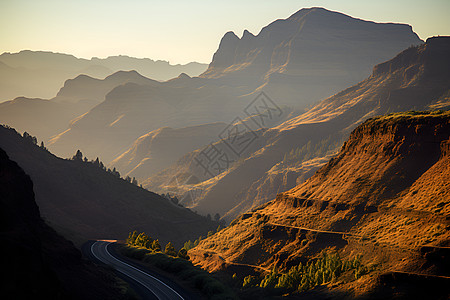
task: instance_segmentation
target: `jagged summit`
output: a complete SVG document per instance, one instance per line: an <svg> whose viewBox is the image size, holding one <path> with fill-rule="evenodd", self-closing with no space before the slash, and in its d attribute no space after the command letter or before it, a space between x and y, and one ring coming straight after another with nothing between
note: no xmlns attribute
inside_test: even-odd
<svg viewBox="0 0 450 300"><path fill-rule="evenodd" d="M255 37L255 35L254 35L246 29L244 31L241 39L243 40L249 38Z"/></svg>

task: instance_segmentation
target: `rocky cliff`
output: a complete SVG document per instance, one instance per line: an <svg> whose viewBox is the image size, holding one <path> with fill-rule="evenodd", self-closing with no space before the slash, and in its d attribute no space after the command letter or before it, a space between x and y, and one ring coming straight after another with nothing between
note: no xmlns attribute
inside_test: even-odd
<svg viewBox="0 0 450 300"><path fill-rule="evenodd" d="M443 254L440 259L433 261L425 253L443 251L450 246L450 196L449 192L450 172L449 144L450 140L450 112L412 112L393 114L368 120L354 130L338 155L321 168L318 172L304 183L284 193L278 195L276 199L248 213L242 215L228 227L204 241L190 252L195 262L211 270L225 270L239 264L268 269L275 267L283 269L311 259L324 249L336 249L344 258L360 254L363 262L378 264L378 270L369 275L361 277L357 283L342 283L335 286L335 290L345 290L355 294L370 293L370 289L375 287L385 272L403 272L420 276L446 276L450 275L445 269L449 258Z"/></svg>

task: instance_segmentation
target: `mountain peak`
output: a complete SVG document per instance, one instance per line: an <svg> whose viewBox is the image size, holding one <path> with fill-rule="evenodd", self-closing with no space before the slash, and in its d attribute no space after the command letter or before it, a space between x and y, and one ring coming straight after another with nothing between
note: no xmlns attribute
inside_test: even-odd
<svg viewBox="0 0 450 300"><path fill-rule="evenodd" d="M120 70L122 71L118 71L106 77L105 80L110 79L123 79L140 78L146 78L140 74L135 70L126 71Z"/></svg>
<svg viewBox="0 0 450 300"><path fill-rule="evenodd" d="M187 74L183 72L184 73L180 73L180 75L176 78L181 79L190 79L191 77Z"/></svg>
<svg viewBox="0 0 450 300"><path fill-rule="evenodd" d="M412 30L411 26L403 24L379 23L354 18L339 12L332 11L319 7L312 7L299 10L287 19L279 19L262 28L256 36L245 29L241 39L231 30L224 35L209 67L200 77L213 78L227 77L236 72L241 76L246 76L258 80L257 84L263 84L272 77L297 75L309 70L319 74L323 72L317 65L332 65L345 71L348 76L344 79L342 72L336 73L336 81L346 81L345 86L357 82L369 74L375 64L385 61L411 45L417 45L423 43ZM331 91L324 95L329 95L337 91Z"/></svg>
<svg viewBox="0 0 450 300"><path fill-rule="evenodd" d="M230 31L226 32L222 39L222 41L225 40L239 40L239 38L233 31Z"/></svg>
<svg viewBox="0 0 450 300"><path fill-rule="evenodd" d="M254 35L246 29L245 29L243 33L243 35L241 39L242 40L246 39L247 38L252 38L256 36Z"/></svg>

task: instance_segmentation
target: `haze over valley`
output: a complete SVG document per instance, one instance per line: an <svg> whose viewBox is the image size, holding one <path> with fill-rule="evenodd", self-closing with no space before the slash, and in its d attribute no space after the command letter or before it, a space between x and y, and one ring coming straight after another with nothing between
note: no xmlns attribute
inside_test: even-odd
<svg viewBox="0 0 450 300"><path fill-rule="evenodd" d="M450 33L438 26L442 11L449 5L431 1L435 19L422 18L441 35L418 37L415 25L398 21L377 21L322 7L299 8L283 18L274 13L291 5L290 1L273 8L270 22L263 15L248 17L248 29L258 22L260 30L233 31L232 23L215 38L218 42L209 63L195 61L179 64L155 58L137 58L127 53L81 59L67 52L34 50L4 51L0 58L0 194L4 224L2 228L5 266L12 271L3 288L11 298L40 296L51 299L307 299L447 299L449 279L450 179ZM153 53L166 40L167 55L173 55L173 39L180 38L167 27L158 27L162 40L149 31L155 49L151 51L142 40L129 48L142 47ZM122 49L136 31L117 39L117 49ZM101 48L101 41L91 41L79 49ZM217 17L217 23L203 29L201 37L223 21ZM19 10L32 7L22 3L6 7ZM136 15L128 23L151 22ZM9 48L21 39L8 36ZM411 14L416 13L420 4L409 4ZM191 47L203 47L192 36ZM123 6L123 22L128 16L128 7ZM192 53L189 47L179 47L179 52ZM109 6L113 15L120 0ZM96 27L85 36L96 35L100 29ZM110 35L106 32L104 42L106 47ZM373 5L374 14L381 4ZM92 21L88 13L85 25Z"/></svg>

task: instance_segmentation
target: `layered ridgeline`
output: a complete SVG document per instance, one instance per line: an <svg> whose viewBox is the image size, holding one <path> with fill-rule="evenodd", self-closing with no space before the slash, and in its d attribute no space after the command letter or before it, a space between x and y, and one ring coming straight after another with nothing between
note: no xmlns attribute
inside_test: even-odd
<svg viewBox="0 0 450 300"><path fill-rule="evenodd" d="M99 161L84 162L81 154L74 160L65 160L55 156L42 147L38 147L29 135L21 136L13 129L0 127L0 148L4 149L10 158L18 163L33 180L36 200L41 212L42 217L57 230L77 243L89 239L124 239L132 229L143 231L164 242L171 241L179 245L188 239L194 239L201 235L205 235L208 231L217 228L217 224L186 209L176 205L164 198L154 193L150 192L120 178L116 171L108 173Z"/></svg>
<svg viewBox="0 0 450 300"><path fill-rule="evenodd" d="M194 62L183 65L171 65L169 62L160 60L156 61L146 58L137 58L125 56L112 56L104 59L100 58L83 59L67 54L39 51L24 50L18 53L4 53L0 55L0 102L6 100L15 98L19 96L46 98L52 98L67 79L72 78L82 74L98 78L102 78L118 71L126 71L135 70L147 77L157 80L167 80L175 77L182 73L186 73L192 76L196 76L202 73L207 68L206 64Z"/></svg>
<svg viewBox="0 0 450 300"><path fill-rule="evenodd" d="M429 38L425 44L405 50L392 59L374 67L372 75L365 80L324 100L307 112L289 120L274 128L267 130L254 131L255 137L250 131L245 133L254 139L239 157L233 156L225 141L220 141L215 144L215 148L227 151L236 162L209 177L203 177L198 163L210 149L200 149L185 156L176 164L143 182L144 186L156 191L167 189L174 190L178 189L180 197L186 199L184 204L203 213L218 213L230 220L247 211L276 197L277 193L285 191L302 182L309 177L335 153L352 129L370 117L397 111L448 109L450 105L450 59L448 55L450 48L450 38L446 37ZM187 182L183 179L193 175L199 178L200 183ZM180 178L175 186L167 186L171 178ZM194 193L188 191L195 191L195 199L191 199Z"/></svg>
<svg viewBox="0 0 450 300"><path fill-rule="evenodd" d="M367 120L353 131L337 156L331 160L304 183L284 193L278 195L276 199L241 216L224 229L203 241L188 253L194 262L212 271L246 269L251 273L255 270L277 270L272 283L260 286L274 286L277 282L282 287L292 286L294 291L304 283L303 277L308 277L306 287L311 288L316 283L329 282L320 290L329 296L360 296L376 291L376 298L390 298L396 295L402 299L429 297L435 299L437 293L444 299L449 296L447 287L449 280L448 260L450 241L450 113L442 111L397 113ZM349 268L357 267L356 275L339 277L341 273L327 264L329 270L321 269L325 279L310 277L306 274L292 279L290 285L278 278L292 267L312 259L325 249L334 249L344 261L359 258Z"/></svg>
<svg viewBox="0 0 450 300"><path fill-rule="evenodd" d="M138 138L129 149L120 156L111 162L111 166L121 170L126 176L138 178L146 178L166 168L175 163L178 158L185 154L219 139L218 134L228 125L225 123L210 123L200 125L180 128L176 129L168 127L164 127L153 131Z"/></svg>
<svg viewBox="0 0 450 300"><path fill-rule="evenodd" d="M54 138L49 146L56 154L66 157L78 148L89 155L99 155L108 164L127 150L137 138L161 127L183 127L215 122L231 123L237 117L243 118L254 112L247 108L262 90L284 111L283 117L287 116L290 110L301 110L320 99L339 91L365 78L374 64L385 61L408 47L422 43L409 25L376 23L357 19L338 13L319 8L301 10L285 20L278 20L263 28L256 37L246 31L240 40L234 33L227 33L223 38L207 71L198 77L180 76L156 86L129 84L117 87L108 94L103 102L72 123L69 129Z"/></svg>
<svg viewBox="0 0 450 300"><path fill-rule="evenodd" d="M66 130L70 126L70 121L82 115L101 102L105 99L105 95L115 87L127 83L131 83L155 85L159 82L147 78L134 71L119 71L102 79L98 79L85 75L80 75L72 79L67 80L54 98L50 99L46 99L18 97L13 100L7 101L0 103L0 118L1 122L15 128L20 132L26 131L31 134L37 136L46 142L53 136Z"/></svg>
<svg viewBox="0 0 450 300"><path fill-rule="evenodd" d="M82 260L80 251L76 249L71 243L60 236L41 219L38 208L34 199L33 184L29 176L14 162L10 160L4 151L0 148L0 178L1 244L2 250L1 263L4 270L2 281L2 297L8 299L30 299L34 298L57 299L128 299L122 292L119 284L112 275Z"/></svg>

